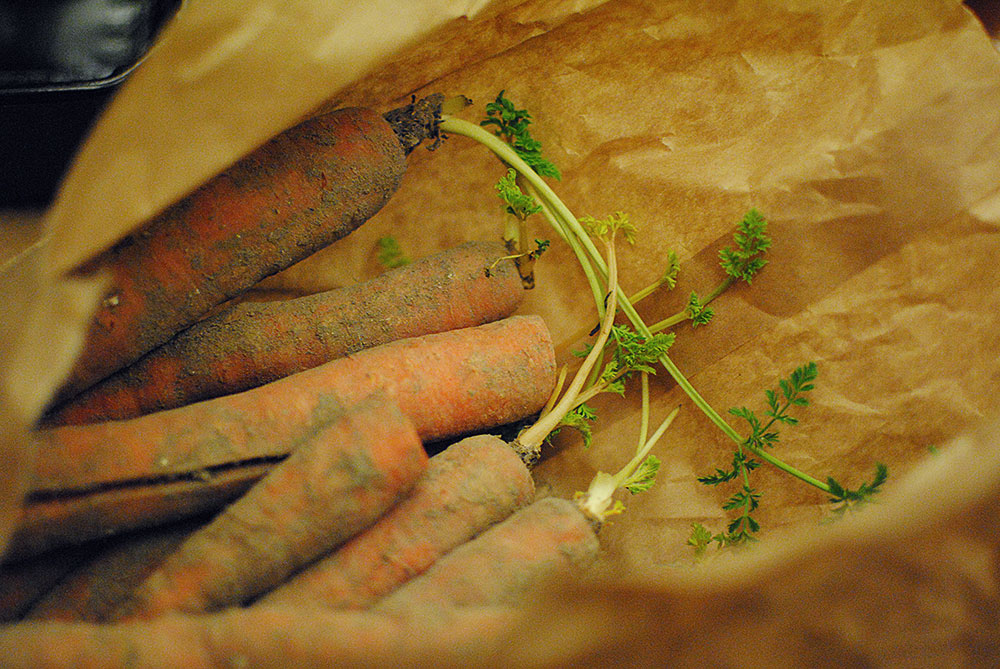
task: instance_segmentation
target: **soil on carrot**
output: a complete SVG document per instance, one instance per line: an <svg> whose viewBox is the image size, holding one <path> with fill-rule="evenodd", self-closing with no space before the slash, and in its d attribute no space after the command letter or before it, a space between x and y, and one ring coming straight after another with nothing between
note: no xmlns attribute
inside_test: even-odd
<svg viewBox="0 0 1000 669"><path fill-rule="evenodd" d="M74 370L57 399L58 404L135 360L204 316L214 307L352 231L381 208L398 186L406 167L405 155L391 126L372 110L347 109L312 119L277 136L162 213L142 231L116 245L84 269L105 265L112 273L112 288L97 312Z"/></svg>
<svg viewBox="0 0 1000 669"><path fill-rule="evenodd" d="M43 421L45 427L129 418L255 387L360 350L399 339L483 324L510 316L524 297L513 262L497 262L506 252L500 243L471 242L379 275L363 283L279 302L236 304L191 327L131 365L109 377L48 414ZM485 267L494 268L487 277Z"/></svg>
<svg viewBox="0 0 1000 669"><path fill-rule="evenodd" d="M400 108L392 110L384 115L385 120L392 126L398 137L405 154L407 155L423 141L427 139L435 140L430 148L435 148L440 141L438 126L441 120L441 106L445 99L442 94L434 94L418 101L414 99L410 104Z"/></svg>

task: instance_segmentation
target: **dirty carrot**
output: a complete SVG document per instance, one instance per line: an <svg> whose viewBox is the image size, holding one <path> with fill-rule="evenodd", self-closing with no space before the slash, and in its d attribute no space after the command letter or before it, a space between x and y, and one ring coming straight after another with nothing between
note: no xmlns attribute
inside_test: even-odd
<svg viewBox="0 0 1000 669"><path fill-rule="evenodd" d="M71 547L48 556L43 560L29 560L9 562L0 565L0 625L21 619L28 611L80 563L88 559L95 552L92 547L84 545Z"/></svg>
<svg viewBox="0 0 1000 669"><path fill-rule="evenodd" d="M492 525L505 519L518 508L528 503L533 495L533 484L528 470L506 442L489 435L477 435L453 444L430 459L428 468L409 495L373 526L262 598L258 605L298 606L309 605L337 608L364 608L415 576L422 573L444 554L471 539Z"/></svg>
<svg viewBox="0 0 1000 669"><path fill-rule="evenodd" d="M144 478L95 486L91 489L42 493L31 496L22 508L21 520L5 553L5 560L24 560L53 549L160 525L216 511L245 492L271 469L280 458L261 458L227 463L223 465L196 470L187 475Z"/></svg>
<svg viewBox="0 0 1000 669"><path fill-rule="evenodd" d="M82 273L102 271L109 275L109 287L86 335L85 346L56 400L65 400L155 348L223 302L351 232L378 211L398 188L406 168L405 151L392 125L371 109L350 108L333 111L307 120L270 140L179 202L167 208L143 228L77 270Z"/></svg>
<svg viewBox="0 0 1000 669"><path fill-rule="evenodd" d="M86 523L52 526L34 521L34 504L56 504L64 496L100 493L103 488L127 486L130 482L198 476L207 471L210 484L216 470L235 462L282 457L308 438L333 415L378 390L387 394L415 424L422 439L431 441L490 429L528 417L543 407L555 381L555 363L551 339L543 320L534 316L515 316L494 323L402 340L359 352L251 390L129 420L45 429L34 433L38 445L35 469L21 523L32 528L33 551L70 541L74 532L78 541L114 532L118 516L132 511L106 508L103 515L88 515ZM11 540L12 551L24 541L18 531ZM46 543L47 533L61 533L55 542Z"/></svg>
<svg viewBox="0 0 1000 669"><path fill-rule="evenodd" d="M548 497L538 500L444 556L425 572L376 602L372 610L399 615L411 615L430 610L452 607L515 605L522 602L537 586L549 580L577 574L596 559L599 546L594 527L575 503L559 498Z"/></svg>
<svg viewBox="0 0 1000 669"><path fill-rule="evenodd" d="M137 478L180 475L236 460L284 455L328 421L331 412L338 412L375 392L382 391L414 422L422 439L433 440L484 430L529 416L542 407L554 383L555 367L551 338L543 320L536 316L516 316L493 323L397 341L347 356L251 390L129 420L37 430L38 452L31 491L68 491Z"/></svg>
<svg viewBox="0 0 1000 669"><path fill-rule="evenodd" d="M500 243L471 242L385 273L369 281L339 289L290 300L261 303L242 303L194 325L131 365L86 390L46 418L45 425L74 424L129 418L255 387L360 350L399 339L483 324L510 316L523 299L523 290L512 262L494 263L506 252ZM484 269L494 264L488 276Z"/></svg>
<svg viewBox="0 0 1000 669"><path fill-rule="evenodd" d="M149 618L169 611L202 612L242 603L276 586L297 570L371 525L408 492L427 466L427 455L412 423L390 402L376 396L360 403L317 432L243 496L193 534L132 592L117 613L129 617Z"/></svg>

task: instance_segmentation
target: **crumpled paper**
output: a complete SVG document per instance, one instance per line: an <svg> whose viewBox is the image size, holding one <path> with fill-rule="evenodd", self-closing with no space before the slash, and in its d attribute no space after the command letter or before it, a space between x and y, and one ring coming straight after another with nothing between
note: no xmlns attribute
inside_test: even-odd
<svg viewBox="0 0 1000 669"><path fill-rule="evenodd" d="M719 506L732 491L702 487L694 478L729 462L730 445L661 371L653 380L653 420L680 404L680 416L654 451L663 461L657 484L650 492L624 499L627 510L602 529L603 556L596 572L608 581L541 603L543 620L603 658L703 660L696 645L668 645L686 633L740 646L756 639L760 664L775 647L761 642L764 620L782 620L782 630L803 642L787 646L788 658L808 662L809 639L845 661L907 657L938 638L943 659L997 658L997 638L977 611L997 609L995 510L997 434L993 386L1000 375L998 316L1000 238L1000 57L975 17L956 0L919 3L751 1L708 6L692 0L525 1L492 4L477 14L457 2L411 33L408 46L355 67L316 90L296 90L267 121L238 128L254 116L229 85L223 102L206 75L204 110L183 112L166 128L137 110L135 99L171 108L170 94L146 99L138 76L97 131L108 134L85 149L49 220L53 274L69 269L277 129L318 105L362 104L385 110L430 92L467 95L476 103L464 115L473 121L500 90L535 117L534 135L565 176L553 187L577 215L627 211L642 231L635 247L621 249L622 281L630 293L658 277L669 249L678 253L682 270L675 291L658 291L639 306L648 322L683 308L690 291L708 292L721 278L716 256L747 208L757 207L770 221L770 263L751 285L733 288L716 302L714 322L697 330L681 327L671 356L713 407L765 408L763 391L808 359L819 363L819 380L799 427L783 429L777 453L820 479L832 474L849 486L871 477L875 461L886 462L891 474L882 504L831 525L825 495L765 466L755 473L761 499L761 543L748 552L713 552L699 560L685 543L692 521L720 530L725 521ZM504 169L482 149L454 136L432 152L416 150L401 189L385 209L352 236L270 280L264 287L315 291L360 280L373 274L375 240L390 234L415 258L469 239L496 239L503 219L491 187ZM590 449L565 433L534 473L541 490L564 497L585 489L596 470L615 471L630 458L638 425L637 402L608 397L594 403L600 415ZM595 320L589 293L572 255L555 243L536 265L537 284L521 311L544 316L565 359L578 331ZM288 45L261 32L239 44L240 30L214 27L232 49L228 63ZM116 170L88 164L112 146L125 156L144 182L115 186ZM792 596L796 590L839 597L822 624ZM891 604L844 585L861 576L903 603ZM651 646L659 655L642 655L633 645L665 629L677 630ZM159 73L173 83L169 57L185 57L164 41ZM148 132L161 133L144 158L135 147ZM602 618L628 606L630 596L636 606L623 623ZM540 634L531 651L550 658L555 651ZM98 203L112 192L121 201L113 213ZM275 58L266 67L247 63L261 83ZM310 52L306 35L288 61ZM894 624L882 626L884 607L894 607ZM609 629L589 635L600 619Z"/></svg>
<svg viewBox="0 0 1000 669"><path fill-rule="evenodd" d="M920 9L887 7L880 3L820 3L807 9L785 2L749 2L712 11L699 3L609 2L566 19L554 28L435 79L412 93L461 92L476 101L470 120L501 90L535 115L535 135L565 177L553 186L575 213L601 216L623 209L641 226L638 243L621 251L622 281L631 293L658 277L670 248L681 257L679 284L640 303L648 323L680 310L692 289L704 294L722 278L717 254L748 207L758 207L769 220L773 242L768 265L751 286L734 287L714 304L716 319L704 329L680 328L671 357L717 410L741 406L764 410L764 391L808 359L819 363L817 388L799 426L782 431L779 455L822 480L829 474L851 487L871 478L876 460L888 464L892 481L996 409L988 387L998 372L996 236L1000 96L998 56L975 18L957 2L924 3ZM417 150L399 195L345 245L335 246L270 281L271 285L322 287L355 281L373 271L372 250L378 237L392 233L417 257L464 239L497 235L501 218L490 188L503 170L483 149L455 137L431 154ZM602 530L607 568L624 573L668 569L693 560L686 539L695 520L718 531L725 523L719 506L733 490L706 488L694 479L730 462L726 441L661 371L655 379L654 422L680 404L682 413L654 452L664 461L657 487L625 501L628 511ZM596 470L617 471L631 453L638 424L637 401L596 400L599 417L591 449L568 437L535 472L540 485L564 497L585 489ZM562 351L580 345L570 339L596 317L571 253L555 243L537 265L537 284L524 309L544 315ZM764 542L784 525L814 531L828 514L825 495L766 467L758 471ZM392 99L377 73L340 94L354 104L379 104L367 91Z"/></svg>

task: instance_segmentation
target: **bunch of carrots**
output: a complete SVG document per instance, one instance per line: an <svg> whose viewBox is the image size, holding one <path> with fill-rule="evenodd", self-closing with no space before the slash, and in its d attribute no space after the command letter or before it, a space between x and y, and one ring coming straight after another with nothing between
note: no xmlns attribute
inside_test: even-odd
<svg viewBox="0 0 1000 669"><path fill-rule="evenodd" d="M387 202L405 175L407 154L425 140L438 141L444 97L432 96L384 115L365 109L340 109L306 121L271 140L80 270L103 273L109 283L75 367L36 430L37 461L21 520L0 570L0 614L11 624L0 630L0 657L4 666L237 665L261 650L232 631L238 620L280 622L301 609L320 609L351 630L372 634L413 619L446 621L520 601L543 579L577 573L597 557L596 521L570 500L535 498L528 457L493 433L550 409L557 380L553 344L541 318L515 314L524 294L523 271L501 243L470 243L388 271L365 283L285 301L255 302L244 298L257 283L355 230ZM354 638L343 638L338 653L359 657Z"/></svg>
<svg viewBox="0 0 1000 669"><path fill-rule="evenodd" d="M807 405L817 366L808 362L766 393L768 421L743 406L728 411L750 424L744 437L702 397L669 356L678 324L708 324L713 299L762 270L770 243L764 218L752 208L719 256L725 279L711 292L692 294L680 312L647 326L634 305L664 284L673 289L679 265L672 252L660 280L630 296L618 281L617 241L635 241L636 227L622 211L602 219L574 216L542 177L560 177L527 130L531 117L500 93L478 125L453 116L468 100L434 95L383 115L367 109L343 109L317 116L278 135L78 271L101 273L108 283L75 366L38 425L36 464L21 519L0 568L0 654L3 666L237 666L280 663L295 652L325 665L461 648L471 627L500 638L512 610L548 581L578 574L597 558L599 526L624 508L619 492L639 493L652 487L660 464L652 449L679 413L676 407L652 430L649 376L662 367L699 410L735 444L731 467L697 479L706 485L741 484L722 508L734 515L721 533L694 525L692 547L745 545L756 538L759 497L749 474L764 461L822 492L842 510L868 501L887 479L884 465L855 490L805 473L767 450L777 439L776 424L795 425L789 409ZM254 301L249 292L260 282L352 232L380 210L402 183L408 154L425 141L433 148L446 134L472 139L496 155L506 170L495 186L507 216L502 243L467 243L416 262L392 262L392 269L364 283L284 301ZM627 379L639 380L641 417L635 454L614 474L600 471L573 500L535 497L530 470L555 431L574 427L588 444L595 413L586 402L602 393L624 394ZM530 238L526 221L538 214L578 258L598 314L578 338L589 337L572 378L566 365L557 372L552 340L540 317L516 314L547 241ZM322 622L317 636L302 633L303 612Z"/></svg>

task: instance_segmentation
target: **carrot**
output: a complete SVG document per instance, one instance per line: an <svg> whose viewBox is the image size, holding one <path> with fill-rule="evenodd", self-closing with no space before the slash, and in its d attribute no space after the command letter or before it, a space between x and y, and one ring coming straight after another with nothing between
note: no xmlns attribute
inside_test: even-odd
<svg viewBox="0 0 1000 669"><path fill-rule="evenodd" d="M238 460L282 456L338 412L375 392L385 392L415 424L422 439L429 441L487 429L529 416L542 407L554 383L555 367L551 339L543 320L535 316L517 316L488 324L397 341L341 358L255 389L125 421L59 427L35 432L38 443L32 493L84 490L105 484L157 476L177 476Z"/></svg>
<svg viewBox="0 0 1000 669"><path fill-rule="evenodd" d="M244 493L273 467L279 458L233 462L215 467L199 469L181 477L151 477L96 486L91 489L36 494L27 500L22 510L20 523L5 553L6 560L24 560L53 549L164 524L215 511Z"/></svg>
<svg viewBox="0 0 1000 669"><path fill-rule="evenodd" d="M506 644L512 643L506 632L514 627L515 613L507 609L466 609L447 616L399 618L360 611L332 611L268 607L254 607L204 615L165 615L155 619L112 624L31 622L0 628L0 663L7 669L155 667L159 668L216 669L223 667L437 667L502 666Z"/></svg>
<svg viewBox="0 0 1000 669"><path fill-rule="evenodd" d="M118 537L103 545L91 556L61 580L27 611L25 618L31 620L86 621L98 622L106 620L110 614L140 582L152 572L189 534L207 521L199 518Z"/></svg>
<svg viewBox="0 0 1000 669"><path fill-rule="evenodd" d="M166 210L137 232L81 268L79 272L107 271L111 284L86 336L84 348L57 398L58 404L132 362L198 320L217 305L351 232L377 212L398 188L406 168L405 153L393 126L371 109L350 108L319 115L281 133Z"/></svg>
<svg viewBox="0 0 1000 669"><path fill-rule="evenodd" d="M445 553L469 540L493 524L501 521L529 501L534 492L530 473L508 444L496 437L480 435L464 439L431 458L428 468L409 496L369 529L266 595L258 604L302 606L310 604L333 608L364 608L411 578L423 572Z"/></svg>
<svg viewBox="0 0 1000 669"><path fill-rule="evenodd" d="M487 276L484 270L506 253L502 244L472 242L349 287L285 301L240 304L196 324L137 361L77 396L46 418L46 425L73 424L129 418L255 387L360 350L399 339L483 324L509 316L519 306L524 293L512 262L499 263Z"/></svg>
<svg viewBox="0 0 1000 669"><path fill-rule="evenodd" d="M143 526L136 518L174 520L210 507L183 497L201 489L209 498L214 480L227 481L225 474L233 464L281 458L308 438L332 416L374 392L385 392L415 424L422 439L430 441L489 429L530 416L543 406L554 384L555 365L551 339L542 319L534 316L515 316L495 323L397 341L351 355L251 390L129 420L39 430L35 435L38 444L35 469L21 521L8 550L18 556ZM139 484L187 477L207 478L202 485L184 488L166 505L148 494L146 503L116 510L113 500L131 500L130 491ZM95 498L113 503L90 503Z"/></svg>
<svg viewBox="0 0 1000 669"><path fill-rule="evenodd" d="M425 572L376 602L373 610L397 615L411 615L430 610L454 607L510 605L520 603L537 586L547 580L576 574L597 559L598 545L595 530L576 504L566 500L550 497L541 499L515 513L509 518L444 556Z"/></svg>
<svg viewBox="0 0 1000 669"><path fill-rule="evenodd" d="M243 602L270 589L309 562L326 553L375 522L410 489L427 465L427 456L413 426L397 408L383 398L373 398L360 403L301 446L242 497L192 535L134 590L118 613L130 617L150 617L172 610L199 612Z"/></svg>

